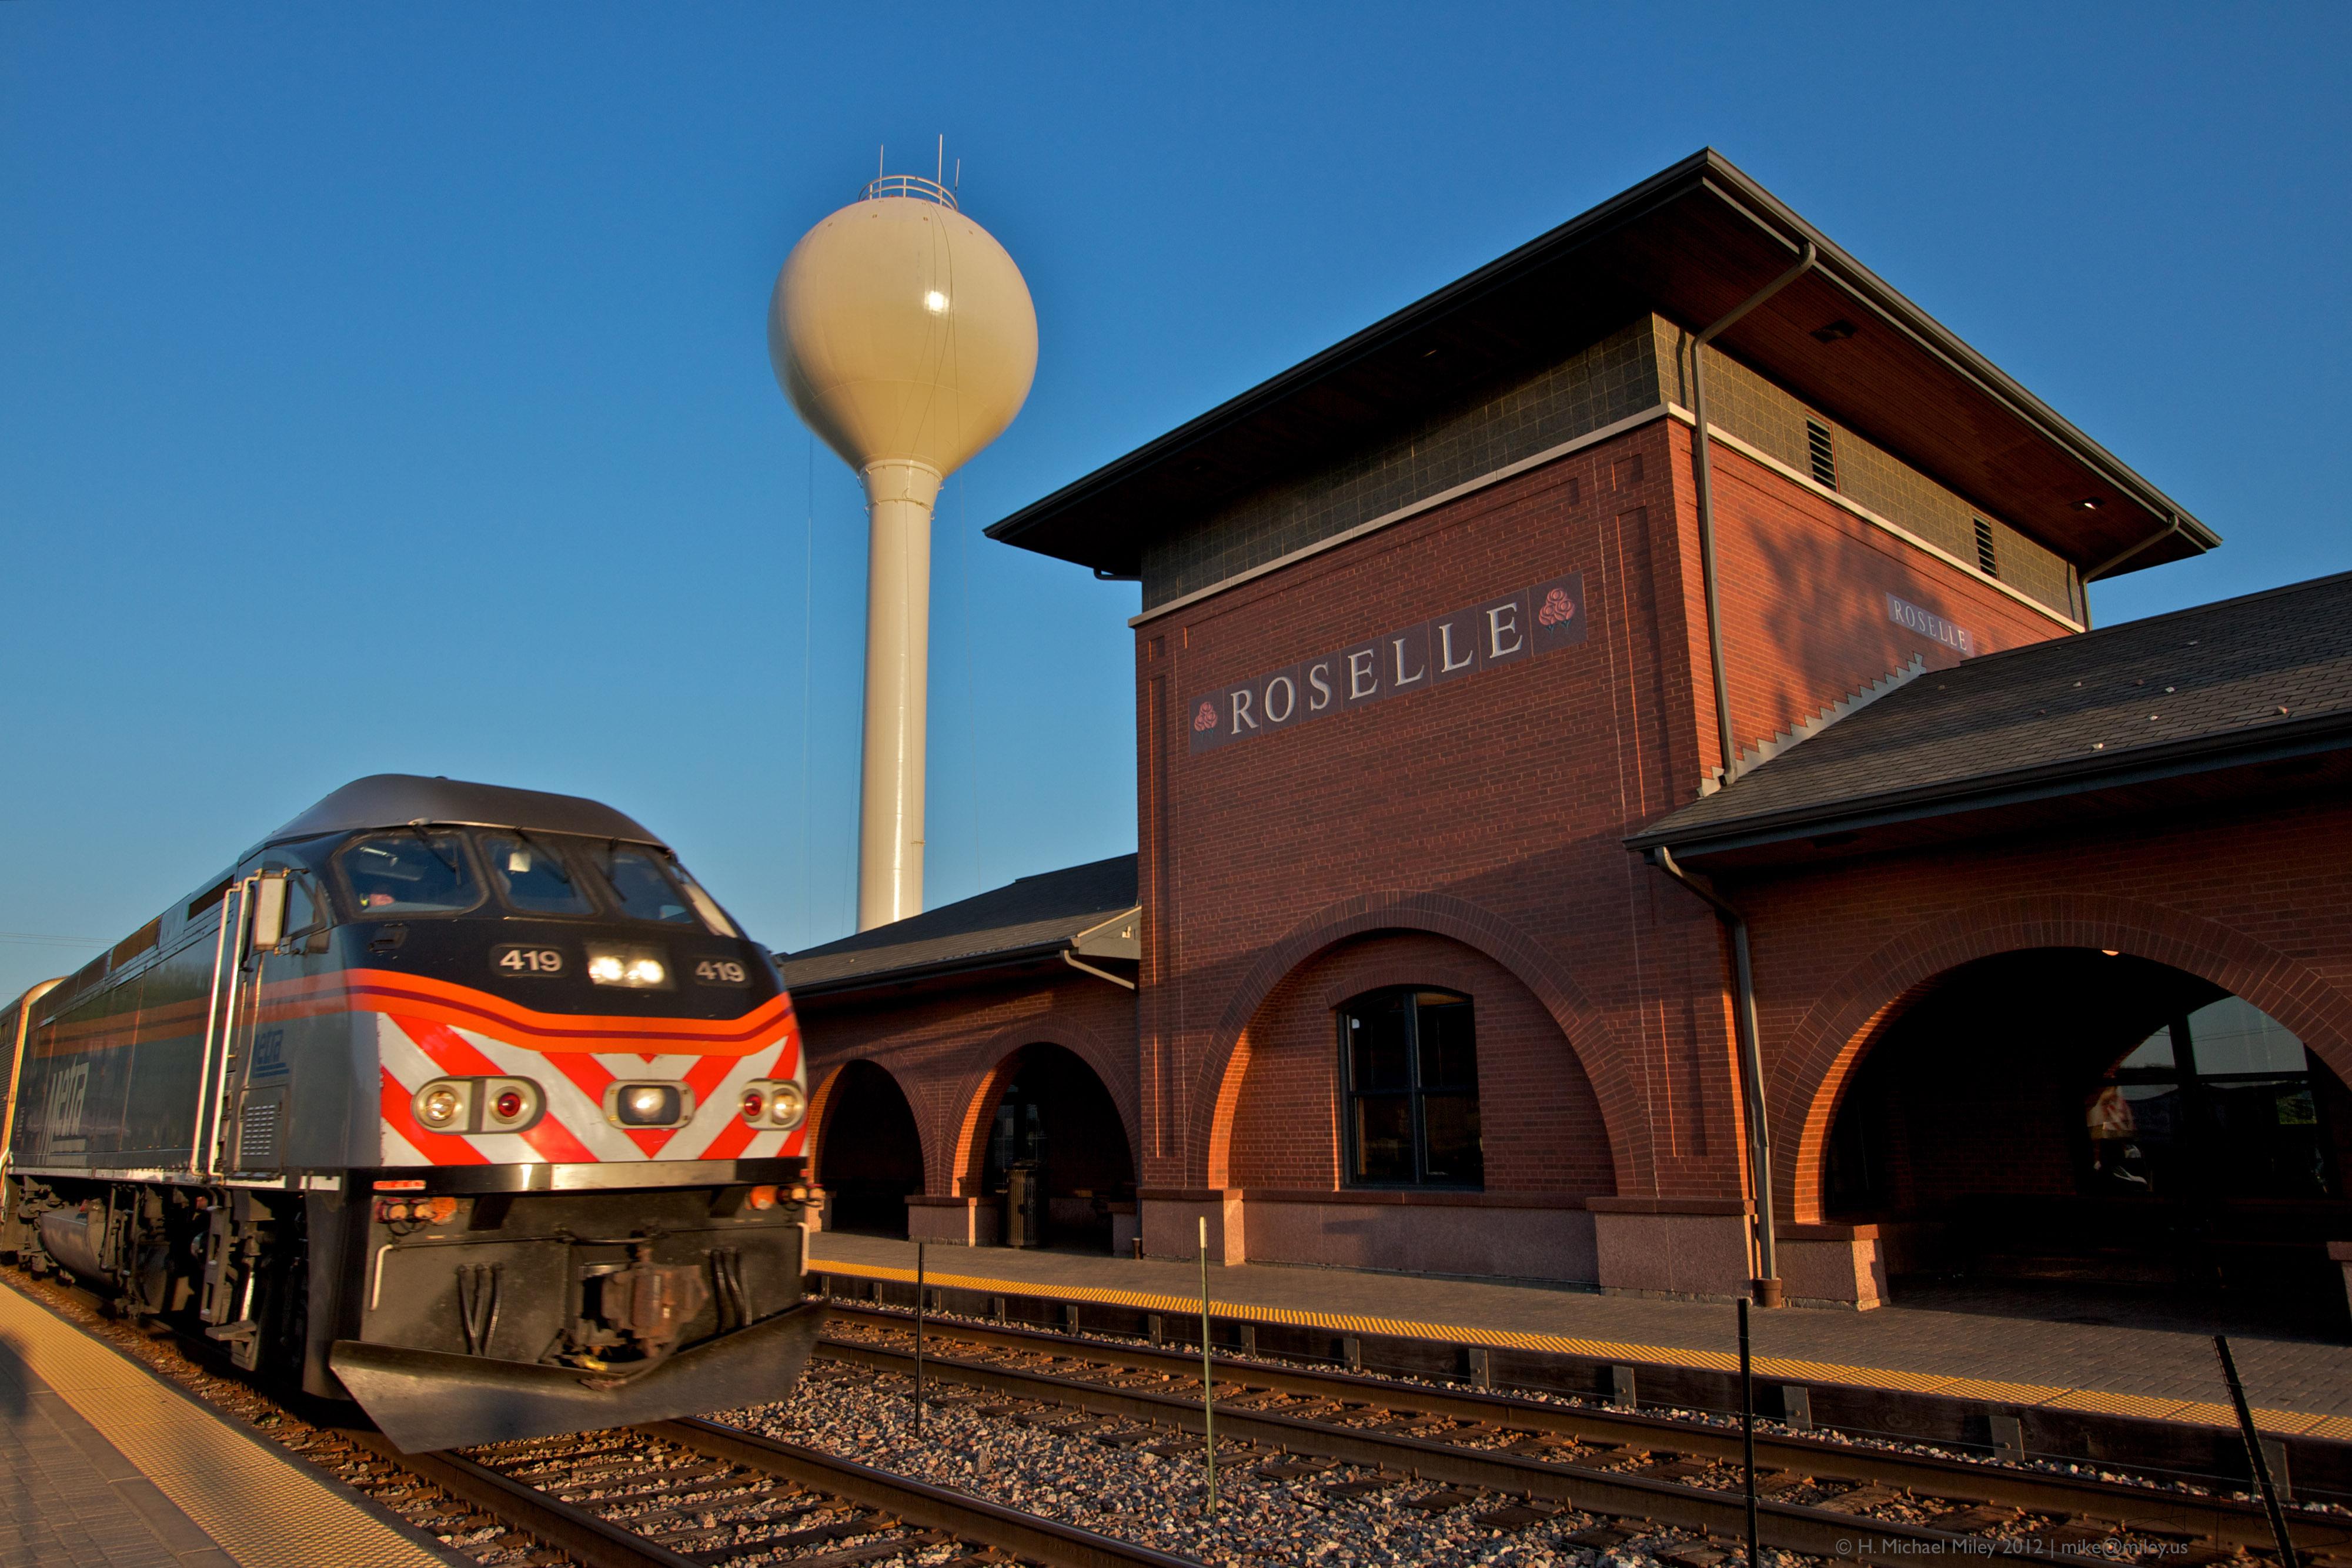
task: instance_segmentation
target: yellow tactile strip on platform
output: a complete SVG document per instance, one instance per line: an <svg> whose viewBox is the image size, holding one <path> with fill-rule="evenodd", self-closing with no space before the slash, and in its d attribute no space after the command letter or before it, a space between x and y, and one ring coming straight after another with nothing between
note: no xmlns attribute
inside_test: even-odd
<svg viewBox="0 0 2352 1568"><path fill-rule="evenodd" d="M1777 1357L1762 1356L1753 1362L1754 1375L1772 1381L1874 1387L1990 1403L2081 1410L2140 1418L2234 1428L2237 1420L2230 1406L2210 1403ZM1223 1301L1211 1298L1210 1312L1220 1319L1323 1329L1338 1333L1433 1340L1454 1344L1528 1350L1623 1364L1647 1364L1725 1372L1737 1371L1737 1355L1726 1353ZM925 1270L925 1284L940 1288L1122 1306L1171 1314L1198 1314L1200 1299L1100 1288L993 1279ZM2252 1413L2258 1427L2284 1435L2352 1439L2352 1418L2255 1407ZM812 1272L912 1283L913 1270L812 1260Z"/></svg>
<svg viewBox="0 0 2352 1568"><path fill-rule="evenodd" d="M0 1333L30 1369L108 1440L242 1568L331 1568L339 1563L386 1568L446 1568L446 1562L332 1491L303 1466L224 1424L138 1364L9 1289L0 1288Z"/></svg>

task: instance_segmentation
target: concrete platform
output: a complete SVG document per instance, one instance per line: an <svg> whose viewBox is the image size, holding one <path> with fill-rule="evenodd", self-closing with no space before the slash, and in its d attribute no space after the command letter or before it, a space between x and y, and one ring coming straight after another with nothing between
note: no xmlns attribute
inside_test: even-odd
<svg viewBox="0 0 2352 1568"><path fill-rule="evenodd" d="M49 1568L436 1568L469 1563L360 1497L221 1417L180 1389L10 1288L0 1287L0 1565Z"/></svg>
<svg viewBox="0 0 2352 1568"><path fill-rule="evenodd" d="M2088 1325L1890 1305L1870 1312L1794 1307L1753 1314L1757 1376L1771 1383L1843 1385L2000 1406L2220 1427L2235 1426L2209 1333L2147 1327ZM1323 1328L1336 1333L1423 1338L1458 1345L1536 1351L1618 1364L1722 1371L1737 1368L1736 1322L1732 1307L1535 1286L1310 1268L1243 1264L1210 1269L1212 1315L1224 1321ZM1196 1264L1045 1251L932 1246L927 1254L927 1281L944 1289L1045 1296L1175 1314L1200 1312ZM2261 1427L2278 1434L2327 1441L2352 1441L2352 1348L2319 1341L2231 1333L2231 1346ZM899 1281L913 1280L912 1243L825 1232L812 1237L811 1271Z"/></svg>

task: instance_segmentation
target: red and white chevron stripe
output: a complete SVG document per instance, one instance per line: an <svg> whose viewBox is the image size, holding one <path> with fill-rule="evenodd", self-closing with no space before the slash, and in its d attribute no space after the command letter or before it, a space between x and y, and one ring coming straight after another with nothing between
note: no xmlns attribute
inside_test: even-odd
<svg viewBox="0 0 2352 1568"><path fill-rule="evenodd" d="M385 1166L751 1158L800 1155L806 1142L806 1124L786 1131L755 1129L742 1119L738 1107L744 1086L755 1080L797 1080L800 1067L797 1031L788 1033L779 1045L743 1055L602 1053L539 1051L518 1046L475 1030L404 1012L375 1012L381 1078L381 1163ZM413 1097L425 1083L439 1077L524 1077L541 1085L546 1112L536 1124L521 1133L445 1134L427 1131L414 1118ZM698 1107L687 1124L674 1129L623 1129L606 1121L603 1092L614 1080L682 1082L693 1087Z"/></svg>

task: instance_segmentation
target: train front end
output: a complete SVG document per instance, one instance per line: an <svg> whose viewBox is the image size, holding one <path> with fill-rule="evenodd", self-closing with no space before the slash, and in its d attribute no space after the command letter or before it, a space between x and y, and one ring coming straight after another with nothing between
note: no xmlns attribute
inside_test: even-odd
<svg viewBox="0 0 2352 1568"><path fill-rule="evenodd" d="M264 1056L320 1071L348 1061L347 1134L355 1147L340 1203L310 1205L308 1277L311 1351L397 1444L413 1451L624 1425L781 1396L799 1377L823 1309L803 1300L806 1083L797 1022L773 964L665 850L626 821L510 807L310 839L285 868L293 883L285 956L263 980L235 1131L285 1118L275 1136L289 1152L309 1143L299 1118L331 1102L322 1084L254 1075ZM308 906L318 936L295 929Z"/></svg>

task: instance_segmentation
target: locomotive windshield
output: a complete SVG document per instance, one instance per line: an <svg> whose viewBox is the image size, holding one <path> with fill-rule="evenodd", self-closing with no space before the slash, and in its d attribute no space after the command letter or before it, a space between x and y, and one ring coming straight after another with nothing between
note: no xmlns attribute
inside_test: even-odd
<svg viewBox="0 0 2352 1568"><path fill-rule="evenodd" d="M696 917L680 889L670 881L653 855L644 851L605 845L596 856L599 868L625 914L633 918L673 924L691 924Z"/></svg>
<svg viewBox="0 0 2352 1568"><path fill-rule="evenodd" d="M499 905L518 915L581 917L605 916L673 926L702 926L717 936L734 937L740 934L712 899L667 854L650 847L518 830L410 829L362 834L346 844L338 858L353 905L363 918L465 914L485 904L481 866Z"/></svg>
<svg viewBox="0 0 2352 1568"><path fill-rule="evenodd" d="M503 896L509 904L520 912L558 915L585 915L593 913L593 904L588 892L555 846L520 834L488 833L480 839Z"/></svg>
<svg viewBox="0 0 2352 1568"><path fill-rule="evenodd" d="M482 900L461 836L455 831L415 830L367 836L355 841L342 855L342 867L358 907L369 915L456 913L472 908Z"/></svg>

